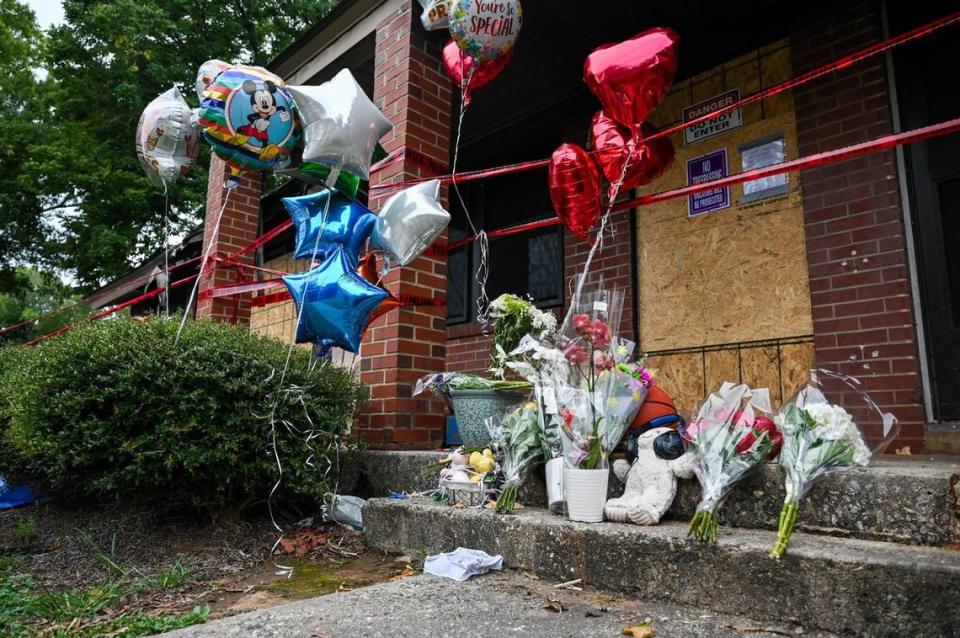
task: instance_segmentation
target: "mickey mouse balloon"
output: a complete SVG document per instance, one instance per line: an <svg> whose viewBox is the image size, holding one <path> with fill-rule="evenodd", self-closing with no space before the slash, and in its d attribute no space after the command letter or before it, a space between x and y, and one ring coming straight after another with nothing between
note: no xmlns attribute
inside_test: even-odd
<svg viewBox="0 0 960 638"><path fill-rule="evenodd" d="M235 66L221 72L203 91L200 113L200 124L204 130L204 137L211 145L215 153L228 163L235 175L244 169L267 170L288 167L299 135L299 127L293 112L293 100L281 78L260 67Z"/></svg>
<svg viewBox="0 0 960 638"><path fill-rule="evenodd" d="M511 51L518 37L522 24L522 8L519 0L453 0L451 4L450 31L453 38L464 52L480 62L496 59Z"/></svg>
<svg viewBox="0 0 960 638"><path fill-rule="evenodd" d="M151 101L143 112L138 124L136 143L137 155L149 179L158 187L176 180L187 172L197 158L199 142L197 133L191 125L192 112L178 89L174 87Z"/></svg>

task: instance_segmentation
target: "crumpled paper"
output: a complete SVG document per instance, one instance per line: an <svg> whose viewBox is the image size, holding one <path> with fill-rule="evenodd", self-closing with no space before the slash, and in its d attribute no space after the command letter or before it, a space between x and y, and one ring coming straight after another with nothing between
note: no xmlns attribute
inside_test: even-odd
<svg viewBox="0 0 960 638"><path fill-rule="evenodd" d="M481 550L470 549L459 547L454 551L426 557L423 569L424 573L440 576L463 582L473 576L483 574L493 570L501 571L503 559L501 555L492 556Z"/></svg>

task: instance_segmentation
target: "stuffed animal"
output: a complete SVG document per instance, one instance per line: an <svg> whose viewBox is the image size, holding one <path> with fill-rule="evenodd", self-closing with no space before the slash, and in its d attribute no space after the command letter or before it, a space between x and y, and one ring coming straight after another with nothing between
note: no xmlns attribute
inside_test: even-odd
<svg viewBox="0 0 960 638"><path fill-rule="evenodd" d="M623 496L608 500L604 510L606 519L617 522L630 522L642 525L655 525L669 508L676 494L677 478L693 478L694 454L685 452L681 434L671 427L654 427L636 437L636 459L632 465L629 461L617 460L612 468L619 481L626 483Z"/></svg>

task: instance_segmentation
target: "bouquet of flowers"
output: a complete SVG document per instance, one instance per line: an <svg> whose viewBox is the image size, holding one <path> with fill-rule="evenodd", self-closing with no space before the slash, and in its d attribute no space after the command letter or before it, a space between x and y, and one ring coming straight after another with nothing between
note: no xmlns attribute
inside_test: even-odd
<svg viewBox="0 0 960 638"><path fill-rule="evenodd" d="M772 414L768 388L752 389L745 385L725 382L717 391L711 394L701 406L695 418L686 428L685 435L695 454L694 472L701 486L701 498L690 524L689 533L701 542L716 543L718 523L717 511L735 484L779 453L782 436L769 418L757 412Z"/></svg>
<svg viewBox="0 0 960 638"><path fill-rule="evenodd" d="M487 424L494 446L501 456L500 469L504 476L504 482L495 505L497 513L511 513L516 505L518 486L527 473L542 456L538 418L538 405L533 402L527 402L506 413L502 420L488 419Z"/></svg>
<svg viewBox="0 0 960 638"><path fill-rule="evenodd" d="M582 297L583 303L574 309L562 339L562 353L567 363L565 378L555 379L553 391L564 458L568 467L586 469L602 469L607 467L608 456L619 442L639 408L648 387L633 376L634 371L617 364L628 364L634 344L613 334L610 327L618 325L623 298L621 290L600 290Z"/></svg>
<svg viewBox="0 0 960 638"><path fill-rule="evenodd" d="M493 346L491 371L496 378L504 378L511 351L517 348L522 338L529 334L539 340L549 339L557 330L556 319L552 312L538 310L531 299L523 299L511 294L502 294L489 304L488 315L492 321L493 333Z"/></svg>
<svg viewBox="0 0 960 638"><path fill-rule="evenodd" d="M800 500L815 482L830 473L850 467L867 465L874 453L880 453L884 445L871 452L851 414L839 405L830 403L821 390L819 381L815 374L813 380L786 403L775 419L776 424L783 434L783 444L780 456L780 464L785 472L785 499L780 513L777 538L770 557L778 559L785 554L796 526ZM866 403L882 418L884 443L889 443L895 434L896 419L890 414L883 414L869 398L863 394ZM829 377L841 380L852 388L858 380L826 372Z"/></svg>

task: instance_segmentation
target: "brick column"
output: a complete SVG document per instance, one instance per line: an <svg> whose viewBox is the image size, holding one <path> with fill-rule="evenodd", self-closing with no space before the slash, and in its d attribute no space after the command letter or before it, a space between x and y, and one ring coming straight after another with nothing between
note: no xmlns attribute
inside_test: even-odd
<svg viewBox="0 0 960 638"><path fill-rule="evenodd" d="M210 165L204 230L203 249L205 255L211 240L215 241L205 273L201 279L196 308L196 316L210 318L220 321L250 324L250 296L246 295L212 298L209 293L213 288L238 281L236 268L225 266L215 261L214 256L229 256L256 239L258 235L262 182L260 173L248 173L241 177L239 186L228 192L223 186L227 175L225 162L213 155ZM237 260L245 263L254 264L255 253L251 252ZM217 236L213 237L218 214L226 201Z"/></svg>
<svg viewBox="0 0 960 638"><path fill-rule="evenodd" d="M894 151L888 151L845 162L805 171L801 175L817 367L846 372L859 378L878 406L895 414L902 424L901 437L896 446L909 445L915 454L923 449L924 418L906 245ZM800 155L807 155L864 141L893 132L885 60L880 56L796 89L795 98ZM829 20L802 26L791 35L795 72L801 73L882 39L878 2L860 1L832 12ZM857 405L852 396L845 407Z"/></svg>
<svg viewBox="0 0 960 638"><path fill-rule="evenodd" d="M416 20L416 28L412 28L418 8L412 0L404 0L399 9L377 26L374 100L394 125L394 130L381 142L388 152L404 150L404 159L385 168L370 178L373 184L433 176L438 168L444 173L449 163L452 87L440 64L440 44L427 38ZM431 395L412 397L412 389L417 379L429 373L443 371L445 363L445 306L394 309L371 324L361 349L361 382L370 389L371 397L360 424L360 433L372 447L434 448L442 442L445 419L445 405ZM383 282L393 293L442 298L446 292L446 262L442 259L422 257L410 265L392 270ZM386 198L375 198L370 201L371 210L379 210Z"/></svg>

